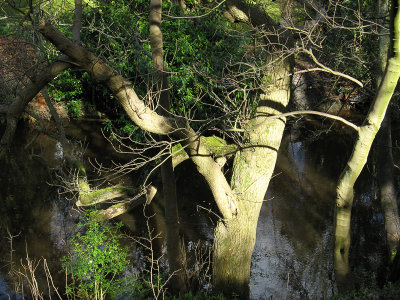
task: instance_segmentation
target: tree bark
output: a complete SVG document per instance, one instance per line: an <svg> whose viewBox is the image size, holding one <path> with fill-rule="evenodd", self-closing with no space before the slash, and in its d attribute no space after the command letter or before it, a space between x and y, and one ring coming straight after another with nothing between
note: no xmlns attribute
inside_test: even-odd
<svg viewBox="0 0 400 300"><path fill-rule="evenodd" d="M280 63L280 66L273 70L275 77L275 82L266 90L258 107L256 117L249 122L247 127L249 139L248 146L237 153L235 157L231 185L237 197L238 215L234 218L225 222L219 222L215 232L213 268L214 287L217 291L221 291L227 296L237 295L245 300L249 295L249 287L251 259L256 237L256 232L259 214L275 166L277 155L285 125L285 118L266 119L267 115L281 114L285 109L290 99L290 77L291 67L290 58Z"/></svg>
<svg viewBox="0 0 400 300"><path fill-rule="evenodd" d="M387 109L400 75L400 56L399 52L400 48L399 41L400 34L399 30L400 22L400 14L398 10L394 19L393 40L394 55L389 60L382 80L373 103L368 113L364 122L359 131L357 140L353 148L352 154L340 176L337 188L335 216L335 244L334 255L336 279L338 288L342 291L351 290L353 286L351 280L349 262L348 258L350 245L350 231L351 211L353 200L353 192L354 184L362 170L366 162L372 143L385 115ZM400 1L396 1L396 7L398 7Z"/></svg>
<svg viewBox="0 0 400 300"><path fill-rule="evenodd" d="M265 61L264 74L265 86L261 87L263 93L260 97L255 117L247 122L245 129L249 141L235 156L231 186L237 198L238 213L235 218L219 222L214 234L213 276L214 289L229 297L236 296L242 299L248 299L250 291L249 287L251 260L256 238L256 232L259 214L275 166L277 155L285 125L285 118L268 118L268 116L277 115L284 113L290 98L290 75L292 71L291 58L279 59L278 54L269 56L270 61ZM232 18L244 22L250 23L254 26L265 26L278 28L261 7L247 1L234 0L228 2L228 10ZM277 36L270 36L266 48L272 41L277 40ZM286 43L290 43L290 37L279 36ZM271 67L269 63L275 59L279 61Z"/></svg>
<svg viewBox="0 0 400 300"><path fill-rule="evenodd" d="M179 229L179 221L177 200L176 183L172 160L172 155L168 154L168 157L163 157L164 162L161 166L161 173L163 189L163 195L165 211L166 234L167 248L167 254L171 278L171 286L173 290L181 294L185 293L187 290L185 277L184 254ZM161 26L162 0L150 0L150 37L152 54L156 80L156 98L159 94L159 110L160 115L168 117L169 115L170 105L168 79L165 70L163 48L163 40ZM160 138L168 141L168 137L165 136Z"/></svg>
<svg viewBox="0 0 400 300"><path fill-rule="evenodd" d="M82 0L75 0L75 3L74 18L72 31L73 35L73 42L75 43L79 43L80 41L81 22L82 18Z"/></svg>
<svg viewBox="0 0 400 300"><path fill-rule="evenodd" d="M384 215L387 245L388 251L388 257L391 264L396 254L399 245L400 231L400 224L397 201L396 191L394 179L392 147L390 110L388 110L380 128L377 138L377 175L380 192L380 198L382 210Z"/></svg>

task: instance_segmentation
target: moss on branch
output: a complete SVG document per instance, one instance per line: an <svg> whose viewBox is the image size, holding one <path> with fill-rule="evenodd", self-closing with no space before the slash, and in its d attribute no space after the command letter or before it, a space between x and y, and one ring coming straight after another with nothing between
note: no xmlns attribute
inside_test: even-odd
<svg viewBox="0 0 400 300"><path fill-rule="evenodd" d="M139 193L137 189L120 186L113 186L97 190L91 190L87 190L86 184L81 187L80 185L79 199L76 204L78 206L88 206L104 202L113 199L127 197L131 197Z"/></svg>

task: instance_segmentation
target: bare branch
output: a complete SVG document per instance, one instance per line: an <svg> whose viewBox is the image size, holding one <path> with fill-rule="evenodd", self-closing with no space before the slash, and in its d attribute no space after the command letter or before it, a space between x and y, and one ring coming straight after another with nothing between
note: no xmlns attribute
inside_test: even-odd
<svg viewBox="0 0 400 300"><path fill-rule="evenodd" d="M113 69L102 61L95 55L79 45L73 43L69 40L57 29L47 21L42 21L39 27L39 31L62 52L67 55L92 75L95 80L106 85L113 93L133 122L144 130L153 133L163 135L171 135L183 140L183 144L187 146L187 150L194 163L197 165L198 170L205 178L208 183L213 194L216 202L224 218L228 219L237 214L236 209L229 204L228 197L236 198L219 166L213 159L207 147L203 145L197 133L187 124L187 120L181 117L171 118L161 116L147 106L137 95L129 81L120 75Z"/></svg>
<svg viewBox="0 0 400 300"><path fill-rule="evenodd" d="M359 132L360 128L356 125L349 121L341 117L334 115L317 111L305 110L301 111L295 111L276 115L268 116L263 120L263 122L257 124L251 127L251 129L257 128L258 127L264 124L268 119L272 119L290 116L297 115L304 115L308 114L317 115L325 117L339 121L347 125L352 128L357 132ZM232 131L245 132L249 130L247 129L239 129L235 128L233 129L229 129L226 131Z"/></svg>
<svg viewBox="0 0 400 300"><path fill-rule="evenodd" d="M315 63L319 66L325 71L334 75L342 77L354 82L360 86L363 87L363 84L358 80L346 74L336 71L333 70L319 62L312 52L312 50L303 49L303 51L309 55Z"/></svg>
<svg viewBox="0 0 400 300"><path fill-rule="evenodd" d="M7 123L6 128L0 141L0 157L2 157L6 152L14 136L16 128L17 123L28 102L32 100L40 91L49 82L56 76L60 73L72 65L68 63L55 61L53 64L48 65L44 68L38 68L36 75L35 81L30 83L21 90L18 93L16 98L9 107L7 114Z"/></svg>
<svg viewBox="0 0 400 300"><path fill-rule="evenodd" d="M212 8L206 13L202 15L186 16L174 16L166 14L162 14L169 18L174 19L193 19L202 18L208 16L210 14L227 1L228 0L224 0L222 1Z"/></svg>

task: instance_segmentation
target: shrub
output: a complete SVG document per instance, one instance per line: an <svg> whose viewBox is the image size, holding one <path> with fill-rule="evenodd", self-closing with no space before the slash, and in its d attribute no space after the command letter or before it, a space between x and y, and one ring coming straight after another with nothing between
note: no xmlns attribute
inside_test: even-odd
<svg viewBox="0 0 400 300"><path fill-rule="evenodd" d="M107 294L112 295L117 294L122 282L118 277L128 266L128 249L120 246L119 242L121 235L118 231L122 224L111 225L107 223L96 221L96 211L91 211L83 216L78 224L80 231L71 238L71 253L62 259L62 267L68 277L66 295L84 299L104 299Z"/></svg>

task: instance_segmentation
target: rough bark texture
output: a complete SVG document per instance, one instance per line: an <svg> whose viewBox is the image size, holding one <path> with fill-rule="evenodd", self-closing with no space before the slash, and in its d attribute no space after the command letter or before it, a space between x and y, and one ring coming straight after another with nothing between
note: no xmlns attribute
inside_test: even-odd
<svg viewBox="0 0 400 300"><path fill-rule="evenodd" d="M269 65L269 61L265 61L264 75L265 73L264 84L255 117L246 124L246 129L248 137L248 144L235 155L231 185L237 199L238 214L235 218L219 222L215 231L214 238L213 277L214 288L228 296L237 296L243 299L248 299L250 290L249 288L251 259L256 237L256 232L259 214L275 166L277 154L285 125L285 118L267 119L268 116L284 113L290 97L290 74L292 70L291 58L280 60L278 55L269 57L272 62L275 57L276 61L273 66ZM228 2L228 11L232 17L238 21L250 23L254 26L260 26L264 25L270 29L279 29L257 2L234 0ZM267 46L275 40L278 36L270 36L266 42ZM291 42L287 36L280 36L285 43Z"/></svg>
<svg viewBox="0 0 400 300"><path fill-rule="evenodd" d="M183 247L181 241L179 229L179 221L177 199L176 184L175 175L173 169L172 156L169 156L161 166L161 175L163 187L163 195L165 211L166 234L167 248L167 254L171 279L170 283L173 290L182 294L187 291L185 276ZM159 96L159 114L165 116L169 116L170 105L168 81L167 75L165 71L163 49L163 40L161 26L162 0L150 0L150 36L153 64L155 71L155 75L157 83L156 98ZM160 138L168 140L166 136Z"/></svg>
<svg viewBox="0 0 400 300"><path fill-rule="evenodd" d="M291 65L288 59L273 71L276 81L265 91L257 111L257 116L248 123L249 148L240 150L235 157L232 181L232 187L238 199L238 214L236 218L218 224L215 234L214 249L214 287L226 295L237 295L241 298L247 298L249 294L249 286L251 258L256 238L256 230L260 211L275 165L277 154L285 125L285 118L265 119L267 115L283 113L290 99L290 79L288 75L291 71Z"/></svg>
<svg viewBox="0 0 400 300"><path fill-rule="evenodd" d="M352 289L348 256L350 245L350 231L351 211L353 200L353 192L354 184L362 170L366 162L372 143L381 124L399 78L400 72L399 38L400 34L399 29L399 11L397 11L394 20L394 29L393 50L394 56L389 59L383 78L374 101L363 124L360 128L357 140L354 146L353 151L349 160L339 179L337 187L335 218L335 245L334 254L336 278L339 290L348 290ZM396 7L398 7L400 1L396 1Z"/></svg>
<svg viewBox="0 0 400 300"><path fill-rule="evenodd" d="M73 27L72 32L73 30L73 42L75 43L79 43L80 41L81 24L82 16L82 0L75 0L75 5L74 16Z"/></svg>

